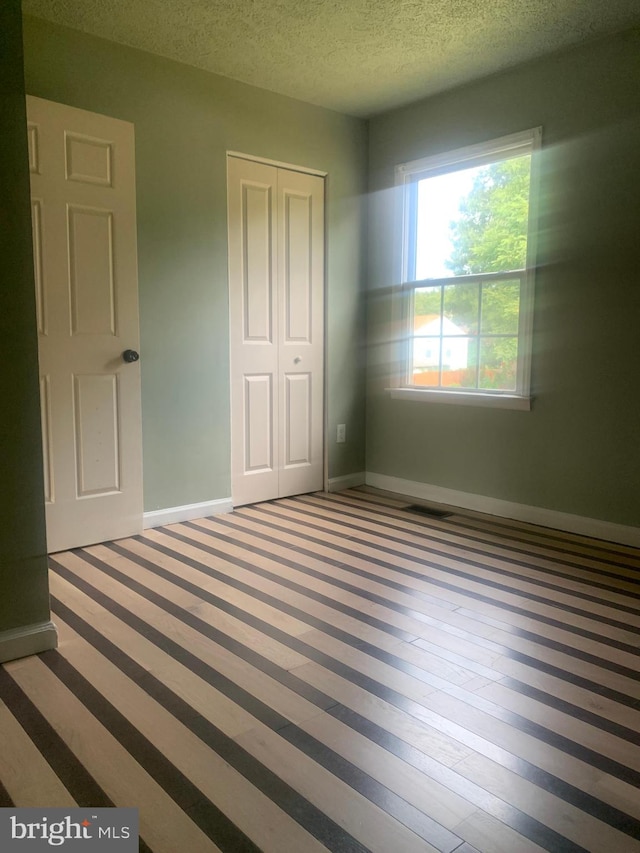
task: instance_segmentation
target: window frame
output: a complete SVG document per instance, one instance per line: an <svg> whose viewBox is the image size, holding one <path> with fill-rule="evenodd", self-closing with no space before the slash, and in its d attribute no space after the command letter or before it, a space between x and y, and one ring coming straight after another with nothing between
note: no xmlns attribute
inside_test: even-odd
<svg viewBox="0 0 640 853"><path fill-rule="evenodd" d="M529 410L531 406L530 386L534 288L538 210L539 159L541 146L542 127L535 128L401 164L395 166L396 210L396 281L400 283L394 287L392 318L396 351L393 360L396 366L389 389L393 398L468 405ZM409 192L420 180L464 169L482 166L523 155L531 155L526 266L522 269L488 273L453 276L436 279L409 280L411 265L415 271L415 199L417 192ZM518 332L518 356L516 374L516 389L508 391L474 388L421 387L410 383L413 342L413 294L418 288L517 278L521 281Z"/></svg>

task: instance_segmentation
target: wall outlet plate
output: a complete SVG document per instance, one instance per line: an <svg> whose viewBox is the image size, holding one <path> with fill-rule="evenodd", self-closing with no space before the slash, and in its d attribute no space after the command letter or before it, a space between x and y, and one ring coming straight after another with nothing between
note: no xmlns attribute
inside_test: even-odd
<svg viewBox="0 0 640 853"><path fill-rule="evenodd" d="M336 443L346 443L346 424L338 424L337 427Z"/></svg>

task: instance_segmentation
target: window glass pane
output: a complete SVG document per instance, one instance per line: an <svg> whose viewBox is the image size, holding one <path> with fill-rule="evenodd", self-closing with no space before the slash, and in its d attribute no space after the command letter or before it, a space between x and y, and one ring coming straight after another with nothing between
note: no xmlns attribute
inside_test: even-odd
<svg viewBox="0 0 640 853"><path fill-rule="evenodd" d="M441 313L442 287L435 287L419 288L414 291L413 311L414 311L413 333L416 335L429 335L441 333Z"/></svg>
<svg viewBox="0 0 640 853"><path fill-rule="evenodd" d="M457 170L418 181L417 194L416 263L416 280L520 269L525 267L526 259L530 172L530 154L483 166Z"/></svg>
<svg viewBox="0 0 640 853"><path fill-rule="evenodd" d="M418 369L433 369L438 370L440 361L440 337L415 337L413 340L413 366L414 372Z"/></svg>
<svg viewBox="0 0 640 853"><path fill-rule="evenodd" d="M444 309L443 334L453 335L458 334L478 334L479 308L479 283L463 283L444 286Z"/></svg>
<svg viewBox="0 0 640 853"><path fill-rule="evenodd" d="M482 289L481 330L483 334L506 334L517 335L518 331L520 298L520 280L484 283Z"/></svg>
<svg viewBox="0 0 640 853"><path fill-rule="evenodd" d="M461 337L450 338L442 337L442 377L441 382L443 387L476 388L477 338Z"/></svg>
<svg viewBox="0 0 640 853"><path fill-rule="evenodd" d="M412 376L411 384L415 386L431 388L439 388L439 379L440 375L438 370L417 370Z"/></svg>
<svg viewBox="0 0 640 853"><path fill-rule="evenodd" d="M479 387L486 390L515 390L516 384L517 351L518 343L517 336L509 337L486 338L480 340L480 354Z"/></svg>

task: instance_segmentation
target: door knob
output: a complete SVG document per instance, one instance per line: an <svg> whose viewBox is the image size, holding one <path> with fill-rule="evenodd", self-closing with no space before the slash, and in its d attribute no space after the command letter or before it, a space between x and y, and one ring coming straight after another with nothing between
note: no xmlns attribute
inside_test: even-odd
<svg viewBox="0 0 640 853"><path fill-rule="evenodd" d="M123 361L127 363L132 363L138 361L140 357L138 352L131 349L126 349L122 354Z"/></svg>
<svg viewBox="0 0 640 853"><path fill-rule="evenodd" d="M303 359L299 356L298 356L293 359L294 363L295 364L299 364L302 360Z"/></svg>

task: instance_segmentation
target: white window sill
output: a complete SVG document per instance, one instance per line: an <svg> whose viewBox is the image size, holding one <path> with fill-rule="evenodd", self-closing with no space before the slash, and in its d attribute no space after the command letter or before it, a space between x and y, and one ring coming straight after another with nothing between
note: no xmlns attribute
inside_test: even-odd
<svg viewBox="0 0 640 853"><path fill-rule="evenodd" d="M495 394L478 392L446 391L408 387L386 389L390 392L392 399L410 400L423 402L486 407L527 411L531 410L531 398L523 396L502 394Z"/></svg>

